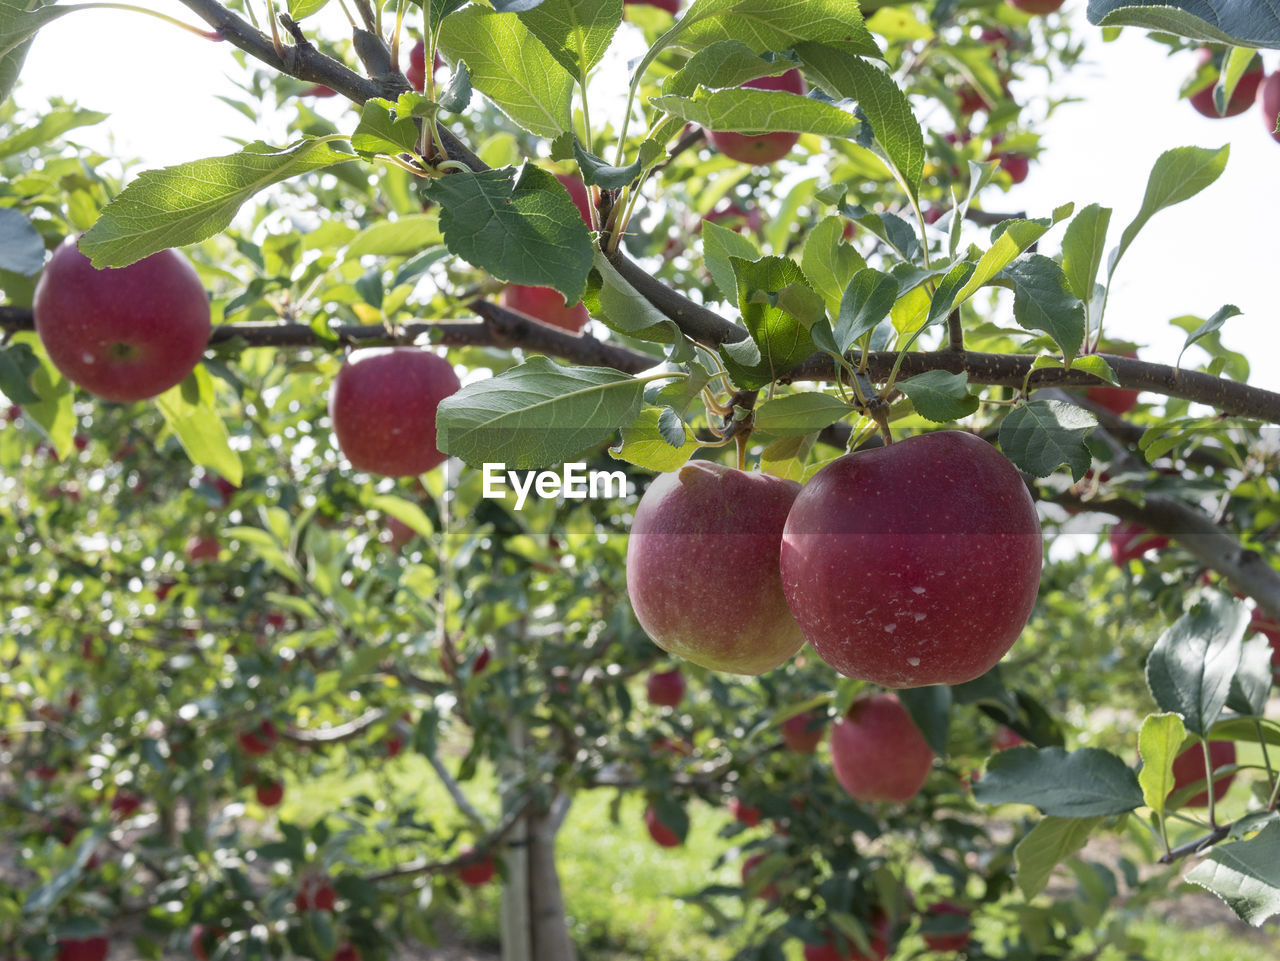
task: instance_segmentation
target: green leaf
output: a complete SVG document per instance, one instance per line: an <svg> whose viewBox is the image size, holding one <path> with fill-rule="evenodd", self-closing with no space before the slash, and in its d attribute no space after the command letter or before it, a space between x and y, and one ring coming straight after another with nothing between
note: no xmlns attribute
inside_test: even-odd
<svg viewBox="0 0 1280 961"><path fill-rule="evenodd" d="M72 129L98 124L110 117L107 113L71 108L58 108L43 114L38 121L23 128L0 141L0 158L8 157L38 147L53 143ZM0 18L6 4L0 2Z"/></svg>
<svg viewBox="0 0 1280 961"><path fill-rule="evenodd" d="M1240 309L1233 305L1227 304L1218 310L1207 320L1193 331L1189 333L1178 356L1177 365L1181 364L1182 356L1188 348L1218 331L1229 318L1241 315Z"/></svg>
<svg viewBox="0 0 1280 961"><path fill-rule="evenodd" d="M421 507L412 502L391 494L383 494L371 497L367 505L372 509L397 519L425 538L431 537L434 532L432 523Z"/></svg>
<svg viewBox="0 0 1280 961"><path fill-rule="evenodd" d="M0 391L11 403L23 405L39 402L40 397L32 388L32 377L40 367L40 361L28 344L19 342L0 347Z"/></svg>
<svg viewBox="0 0 1280 961"><path fill-rule="evenodd" d="M854 247L842 241L845 222L841 217L827 216L817 223L806 237L800 267L814 288L823 297L829 316L838 316L844 291L855 273L866 266L865 261Z"/></svg>
<svg viewBox="0 0 1280 961"><path fill-rule="evenodd" d="M1092 456L1084 441L1097 425L1096 417L1076 405L1058 401L1034 401L1014 408L1000 425L999 437L1001 449L1017 467L1037 477L1045 477L1064 464L1068 466L1074 479L1079 480L1092 464Z"/></svg>
<svg viewBox="0 0 1280 961"><path fill-rule="evenodd" d="M971 277L955 297L954 306L959 306L981 287L990 281L1029 247L1043 236L1052 224L1034 220L1009 220L999 225L1004 228L988 250L982 255Z"/></svg>
<svg viewBox="0 0 1280 961"><path fill-rule="evenodd" d="M898 295L898 283L893 277L869 267L857 271L843 292L834 331L837 352L844 354L861 337L875 328L889 313Z"/></svg>
<svg viewBox="0 0 1280 961"><path fill-rule="evenodd" d="M307 138L281 150L259 142L246 147L239 153L143 172L103 210L98 222L80 239L79 246L98 268L126 266L161 250L197 243L226 230L243 203L267 187L290 178L353 160L355 155L337 149L338 144Z"/></svg>
<svg viewBox="0 0 1280 961"><path fill-rule="evenodd" d="M652 99L651 103L658 108L682 119L716 131L757 135L779 132L808 133L853 141L859 137L860 124L856 117L833 104L784 91L738 88L710 91L702 88L691 97L661 96Z"/></svg>
<svg viewBox="0 0 1280 961"><path fill-rule="evenodd" d="M1242 919L1257 927L1280 911L1280 823L1271 822L1254 838L1213 847L1202 862L1187 874L1185 880L1200 885L1219 897Z"/></svg>
<svg viewBox="0 0 1280 961"><path fill-rule="evenodd" d="M76 9L73 5L44 4L33 7L24 0L0 0L0 102L6 100L14 87L33 38L44 25Z"/></svg>
<svg viewBox="0 0 1280 961"><path fill-rule="evenodd" d="M689 817L683 805L672 794L665 794L658 797L653 804L660 823L671 831L682 843L686 840L690 825Z"/></svg>
<svg viewBox="0 0 1280 961"><path fill-rule="evenodd" d="M328 0L289 0L289 14L296 22L321 11L327 4Z"/></svg>
<svg viewBox="0 0 1280 961"><path fill-rule="evenodd" d="M73 386L45 357L30 377L31 388L41 400L25 405L24 410L43 430L60 458L68 456L73 451L73 437L77 422L73 407Z"/></svg>
<svg viewBox="0 0 1280 961"><path fill-rule="evenodd" d="M0 208L0 270L8 271L26 276L30 276L38 272L44 264L45 248L42 237L23 213L13 208Z"/></svg>
<svg viewBox="0 0 1280 961"><path fill-rule="evenodd" d="M621 442L608 450L610 455L615 458L655 472L666 473L679 469L701 446L691 433L687 433L682 445L674 446L665 439L660 426L661 412L656 408L646 408L628 425L621 429Z"/></svg>
<svg viewBox="0 0 1280 961"><path fill-rule="evenodd" d="M1017 868L1016 879L1019 889L1027 900L1033 898L1044 889L1054 868L1065 859L1080 850L1087 842L1092 833L1104 820L1100 817L1074 818L1048 816L1042 819L1024 836L1014 849L1014 857Z"/></svg>
<svg viewBox="0 0 1280 961"><path fill-rule="evenodd" d="M236 487L241 485L243 478L243 467L239 456L230 446L226 429L214 405L214 387L212 379L202 365L198 365L190 376L182 382L157 397L156 402L168 426L173 430L193 464L208 468L220 474Z"/></svg>
<svg viewBox="0 0 1280 961"><path fill-rule="evenodd" d="M1166 799L1174 787L1173 762L1179 752L1186 733L1182 721L1178 715L1171 713L1149 715L1144 719L1138 738L1139 753L1143 763L1138 778L1146 804L1158 815L1163 816Z"/></svg>
<svg viewBox="0 0 1280 961"><path fill-rule="evenodd" d="M947 273L939 284L931 300L926 320L924 326L931 326L946 321L955 308L956 298L967 283L975 269L975 265L965 260L954 265Z"/></svg>
<svg viewBox="0 0 1280 961"><path fill-rule="evenodd" d="M1036 253L1011 264L1001 275L1013 282L1015 292L1014 317L1019 326L1030 331L1038 330L1049 334L1059 346L1065 358L1075 358L1085 339L1085 307L1072 291L1062 267L1052 259Z"/></svg>
<svg viewBox="0 0 1280 961"><path fill-rule="evenodd" d="M704 258L708 271L724 299L733 303L737 298L737 285L731 261L735 257L753 261L760 257L760 252L754 243L744 235L704 219L701 226L701 234Z"/></svg>
<svg viewBox="0 0 1280 961"><path fill-rule="evenodd" d="M1221 714L1241 658L1241 641L1250 616L1244 604L1226 595L1210 594L1205 596L1186 614L1181 617L1160 637L1148 658L1146 669L1147 682L1156 703L1162 710L1180 714L1188 731L1204 737Z"/></svg>
<svg viewBox="0 0 1280 961"><path fill-rule="evenodd" d="M475 3L448 17L442 24L439 48L453 61L464 60L470 72L472 84L514 122L535 135L552 138L572 129L571 108L574 79L517 16L498 13Z"/></svg>
<svg viewBox="0 0 1280 961"><path fill-rule="evenodd" d="M802 436L821 430L848 415L852 411L848 404L836 397L821 392L803 392L776 397L766 401L757 407L754 414L754 425L756 429L777 437Z"/></svg>
<svg viewBox="0 0 1280 961"><path fill-rule="evenodd" d="M761 453L760 464L762 472L802 483L805 471L805 462L816 439L816 433L794 437L782 437L768 445Z"/></svg>
<svg viewBox="0 0 1280 961"><path fill-rule="evenodd" d="M540 5L520 12L518 16L531 33L539 40L556 61L577 78L584 80L590 70L598 64L609 47L614 35L623 19L623 0L544 0Z"/></svg>
<svg viewBox="0 0 1280 961"><path fill-rule="evenodd" d="M1240 664L1233 679L1226 707L1245 716L1260 717L1265 714L1273 678L1273 667L1271 661L1273 651L1269 639L1261 634L1243 642Z"/></svg>
<svg viewBox="0 0 1280 961"><path fill-rule="evenodd" d="M969 393L967 383L967 372L951 373L935 369L897 383L897 387L910 399L917 413L934 423L944 423L962 418L975 412L979 405L979 398Z"/></svg>
<svg viewBox="0 0 1280 961"><path fill-rule="evenodd" d="M1267 4L1221 0L1211 3L1192 0L1145 0L1141 3L1134 3L1130 0L1089 0L1087 14L1090 22L1099 26L1136 26L1149 30L1207 42L1227 44L1242 43L1249 46L1273 47L1280 46L1280 15L1275 8Z"/></svg>
<svg viewBox="0 0 1280 961"><path fill-rule="evenodd" d="M743 363L741 352L735 352L732 345L721 349L727 368L736 383L746 388L757 388L768 384L814 352L815 348L804 321L770 301L793 284L809 285L798 265L784 257L765 257L755 261L734 257L731 261L737 285L739 307L753 343L759 348L759 361Z"/></svg>
<svg viewBox="0 0 1280 961"><path fill-rule="evenodd" d="M419 135L418 127L411 115L397 112L397 105L380 98L374 98L361 105L361 118L351 137L351 144L354 150L365 156L384 155L393 156L403 152L417 151Z"/></svg>
<svg viewBox="0 0 1280 961"><path fill-rule="evenodd" d="M677 344L683 341L684 336L675 324L635 290L617 271L600 250L596 249L594 265L602 280L602 286L598 293L601 308L600 319L611 329L630 336L658 343Z"/></svg>
<svg viewBox="0 0 1280 961"><path fill-rule="evenodd" d="M1062 268L1071 291L1078 299L1087 304L1091 299L1105 249L1105 243L1112 210L1092 203L1078 212L1066 228L1062 245Z"/></svg>
<svg viewBox="0 0 1280 961"><path fill-rule="evenodd" d="M1139 213L1123 232L1120 244L1111 257L1108 273L1113 276L1118 263L1138 233L1154 215L1161 210L1191 198L1216 181L1223 171L1229 155L1229 144L1217 149L1190 147L1175 148L1162 154L1153 166Z"/></svg>
<svg viewBox="0 0 1280 961"><path fill-rule="evenodd" d="M1142 791L1132 770L1115 754L1096 748L1083 748L1070 753L1059 747L1042 748L1016 747L998 753L989 760L986 772L973 786L975 799L985 804L1030 804L1048 815L1076 818L1121 814L1143 804Z"/></svg>
<svg viewBox="0 0 1280 961"><path fill-rule="evenodd" d="M663 81L662 92L667 95L690 96L701 86L712 88L736 87L748 81L764 76L776 76L801 66L799 62L785 59L765 60L743 42L731 40L713 44L699 51L686 62L684 66Z"/></svg>
<svg viewBox="0 0 1280 961"><path fill-rule="evenodd" d="M462 171L432 181L423 189L429 198L441 206L440 222L449 251L501 280L513 283L557 288L571 303L582 298L595 252L590 235L570 197L553 175L529 162L521 168L518 181L512 168L474 172Z"/></svg>
<svg viewBox="0 0 1280 961"><path fill-rule="evenodd" d="M663 49L674 44L693 52L715 43L731 40L743 42L759 53L792 49L805 41L824 42L867 57L882 58L882 53L866 28L857 5L844 0L696 0L683 13L673 28L654 45L636 73L641 73Z"/></svg>
<svg viewBox="0 0 1280 961"><path fill-rule="evenodd" d="M362 230L350 241L345 252L346 258L353 259L369 255L384 257L415 255L429 248L443 243L443 236L440 231L438 214L428 213L403 215L395 220L377 220L370 226Z"/></svg>
<svg viewBox="0 0 1280 961"><path fill-rule="evenodd" d="M889 74L846 49L818 43L805 43L796 47L797 52L819 84L831 94L856 101L870 123L877 143L914 198L918 194L925 156L923 134L906 95Z"/></svg>
<svg viewBox="0 0 1280 961"><path fill-rule="evenodd" d="M476 468L487 462L502 462L510 469L529 470L561 464L604 440L622 425L633 423L640 411L644 383L614 369L586 367L561 367L544 357L536 356L498 376L470 384L440 403L437 413L437 437L440 449Z"/></svg>
<svg viewBox="0 0 1280 961"><path fill-rule="evenodd" d="M941 757L946 757L951 716L952 696L951 688L943 684L923 687L899 690L897 695L934 753Z"/></svg>

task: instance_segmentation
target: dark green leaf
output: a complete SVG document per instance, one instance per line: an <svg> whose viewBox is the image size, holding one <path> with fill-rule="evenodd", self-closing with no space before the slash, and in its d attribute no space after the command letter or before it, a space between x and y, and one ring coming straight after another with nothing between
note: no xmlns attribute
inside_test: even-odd
<svg viewBox="0 0 1280 961"><path fill-rule="evenodd" d="M1141 4L1126 0L1090 0L1087 10L1088 21L1099 26L1132 26L1202 41L1225 44L1242 43L1246 45L1272 48L1280 45L1280 12L1273 6L1242 0L1147 0Z"/></svg>
<svg viewBox="0 0 1280 961"><path fill-rule="evenodd" d="M1252 839L1214 846L1202 862L1186 875L1186 880L1204 887L1222 899L1245 921L1258 926L1280 911L1280 823L1271 822Z"/></svg>
<svg viewBox="0 0 1280 961"><path fill-rule="evenodd" d="M1023 329L1042 331L1050 335L1059 346L1065 358L1075 358L1085 339L1085 307L1071 291L1062 267L1050 258L1036 253L1010 264L1001 275L1013 282L1015 292L1014 307L1014 319Z"/></svg>
<svg viewBox="0 0 1280 961"><path fill-rule="evenodd" d="M1156 702L1162 710L1180 714L1189 732L1205 736L1222 712L1241 658L1241 641L1250 615L1245 605L1226 595L1208 594L1171 626L1158 640L1147 661L1146 672L1148 685Z"/></svg>
<svg viewBox="0 0 1280 961"><path fill-rule="evenodd" d="M1087 842L1092 833L1103 821L1102 817L1069 818L1048 816L1042 819L1022 839L1014 849L1014 857L1017 868L1016 878L1019 889L1025 898L1033 898L1044 889L1055 866L1081 849Z"/></svg>
<svg viewBox="0 0 1280 961"><path fill-rule="evenodd" d="M1134 772L1117 755L1095 748L1083 748L1071 753L1057 747L1042 748L1016 747L998 753L988 761L986 773L973 785L975 799L985 804L1019 803L1032 805L1049 815L1074 818L1114 815L1134 809L1143 804L1143 795Z"/></svg>
<svg viewBox="0 0 1280 961"><path fill-rule="evenodd" d="M875 328L889 313L898 295L898 284L894 278L872 268L864 268L855 273L843 293L834 332L837 352L844 354L861 337Z"/></svg>
<svg viewBox="0 0 1280 961"><path fill-rule="evenodd" d="M963 372L955 374L935 369L900 382L896 385L911 401L917 413L936 423L944 423L965 417L975 412L979 405L979 398L968 391L967 374Z"/></svg>
<svg viewBox="0 0 1280 961"><path fill-rule="evenodd" d="M1092 456L1084 442L1096 426L1096 417L1076 405L1058 401L1034 401L1015 408L1002 422L999 433L1000 447L1007 457L1019 468L1036 477L1046 477L1064 463L1069 467L1075 480L1081 479L1092 462Z"/></svg>
<svg viewBox="0 0 1280 961"><path fill-rule="evenodd" d="M952 690L944 684L910 689L904 689L897 692L899 699L907 709L913 721L921 731L930 747L938 756L946 756L951 716Z"/></svg>

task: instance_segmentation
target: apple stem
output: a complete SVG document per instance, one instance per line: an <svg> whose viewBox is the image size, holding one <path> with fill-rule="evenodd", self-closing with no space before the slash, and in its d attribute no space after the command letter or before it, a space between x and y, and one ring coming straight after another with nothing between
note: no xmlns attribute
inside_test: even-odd
<svg viewBox="0 0 1280 961"><path fill-rule="evenodd" d="M89 2L70 6L64 8L70 10L107 9L115 9L129 11L147 15L171 24L204 39L214 42L222 42L225 38L220 30L207 31L161 12L126 3L108 2Z"/></svg>

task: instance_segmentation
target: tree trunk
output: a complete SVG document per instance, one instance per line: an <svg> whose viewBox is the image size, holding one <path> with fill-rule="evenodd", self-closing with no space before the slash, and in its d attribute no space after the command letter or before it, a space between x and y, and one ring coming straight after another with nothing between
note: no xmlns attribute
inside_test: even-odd
<svg viewBox="0 0 1280 961"><path fill-rule="evenodd" d="M555 844L556 834L570 803L568 795L558 795L550 812L531 814L528 820L528 881L533 961L575 961L575 948L568 929L564 902L555 859Z"/></svg>

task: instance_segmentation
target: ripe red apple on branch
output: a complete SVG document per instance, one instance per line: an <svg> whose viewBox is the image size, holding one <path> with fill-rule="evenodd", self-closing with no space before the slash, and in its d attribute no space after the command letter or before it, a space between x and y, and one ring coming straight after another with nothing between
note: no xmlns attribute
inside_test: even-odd
<svg viewBox="0 0 1280 961"><path fill-rule="evenodd" d="M1276 133L1277 120L1280 115L1280 69L1265 78L1260 86L1257 97L1267 131L1275 141L1280 142L1280 134Z"/></svg>
<svg viewBox="0 0 1280 961"><path fill-rule="evenodd" d="M491 853L486 852L481 856L476 858L461 866L458 870L458 878L465 884L472 887L483 886L492 880L496 872L496 866L495 861ZM475 848L470 845L464 845L459 852L459 857L468 858L475 854Z"/></svg>
<svg viewBox="0 0 1280 961"><path fill-rule="evenodd" d="M806 944L803 951L804 961L884 961L890 954L889 940L891 933L891 927L888 916L878 908L873 911L868 927L868 951L862 952L846 937L833 929L827 933L827 939L824 943L816 945Z"/></svg>
<svg viewBox="0 0 1280 961"><path fill-rule="evenodd" d="M649 702L655 706L676 707L683 700L686 690L686 685L683 675L680 670L676 668L668 671L652 673L646 680L646 692Z"/></svg>
<svg viewBox="0 0 1280 961"><path fill-rule="evenodd" d="M787 155L799 140L799 133L781 131L757 135L748 135L732 132L719 132L707 130L707 141L718 151L735 160L754 165L765 165L773 163ZM807 93L807 86L798 70L792 69L777 76L762 77L744 83L741 87L765 90L778 90L800 95Z"/></svg>
<svg viewBox="0 0 1280 961"><path fill-rule="evenodd" d="M1208 781L1210 773L1226 765L1233 765L1237 761L1235 743L1230 741L1209 741L1209 754L1210 770L1206 769L1204 750L1200 743L1195 743L1183 751L1174 759L1172 768L1174 780L1172 793L1198 782L1205 782L1207 789L1188 798L1181 806L1185 808L1202 808L1208 805ZM1235 778L1235 772L1214 777L1213 784L1215 803L1225 794Z"/></svg>
<svg viewBox="0 0 1280 961"><path fill-rule="evenodd" d="M1194 109L1202 115L1214 119L1232 117L1244 112L1254 103L1258 89L1264 78L1264 71L1259 60L1254 62L1240 77L1231 96L1226 103L1224 112L1220 114L1215 103L1213 93L1217 78L1193 94L1188 98ZM1214 60L1215 53L1213 49L1206 47L1200 49L1196 67L1202 67Z"/></svg>
<svg viewBox="0 0 1280 961"><path fill-rule="evenodd" d="M813 753L822 739L826 724L826 718L810 711L806 711L788 718L782 725L782 739L787 748L795 753Z"/></svg>
<svg viewBox="0 0 1280 961"><path fill-rule="evenodd" d="M930 773L935 755L905 708L894 693L881 693L862 697L853 702L845 716L833 724L829 745L834 772L841 785L854 799L867 802L899 802L908 800L917 794Z"/></svg>
<svg viewBox="0 0 1280 961"><path fill-rule="evenodd" d="M105 961L110 948L109 939L105 936L95 936L83 938L59 938L56 961Z"/></svg>
<svg viewBox="0 0 1280 961"><path fill-rule="evenodd" d="M684 842L675 831L662 822L656 808L651 805L644 811L644 822L652 840L660 846L665 847L678 847Z"/></svg>
<svg viewBox="0 0 1280 961"><path fill-rule="evenodd" d="M783 596L779 570L779 548L784 522L800 488L797 483L761 473L750 473L703 461L692 461L676 472L661 475L650 484L637 509L627 549L626 570L628 594L640 624L659 647L702 666L732 673L756 675L781 665L799 649L804 640Z"/></svg>
<svg viewBox="0 0 1280 961"><path fill-rule="evenodd" d="M1008 0L1009 5L1025 13L1033 15L1045 15L1058 11L1062 6L1065 0Z"/></svg>
<svg viewBox="0 0 1280 961"><path fill-rule="evenodd" d="M74 383L102 399L122 403L154 397L183 381L200 361L211 332L210 308L205 289L192 265L177 250L164 250L122 268L96 269L80 251L75 238L68 238L53 254L36 285L32 305L35 329L55 367Z"/></svg>
<svg viewBox="0 0 1280 961"><path fill-rule="evenodd" d="M970 930L967 922L970 917L970 911L964 907L951 901L942 900L933 904L924 912L926 919L962 918L966 922L963 930L949 933L934 933L926 931L921 934L930 950L940 952L958 952L964 950L971 938Z"/></svg>
<svg viewBox="0 0 1280 961"><path fill-rule="evenodd" d="M436 411L440 401L461 389L459 380L447 359L415 346L358 349L351 354L334 379L329 398L329 412L339 448L356 469L389 476L417 475L432 469L447 460L436 444Z"/></svg>
<svg viewBox="0 0 1280 961"><path fill-rule="evenodd" d="M505 287L499 300L504 307L523 314L539 322L573 333L580 333L591 318L583 302L567 305L565 299L555 288L512 284Z"/></svg>
<svg viewBox="0 0 1280 961"><path fill-rule="evenodd" d="M1114 564L1119 567L1125 567L1129 561L1140 559L1150 551L1161 551L1171 543L1165 535L1153 532L1144 526L1135 522L1121 521L1110 529L1108 539L1111 556Z"/></svg>
<svg viewBox="0 0 1280 961"><path fill-rule="evenodd" d="M781 551L782 584L793 614L818 655L842 674L893 688L962 683L976 678L994 666L1018 638L1035 603L1041 571L1041 534L1034 505L1020 474L1004 456L973 434L947 430L913 436L885 447L844 455L818 471L797 497L786 522Z"/></svg>

